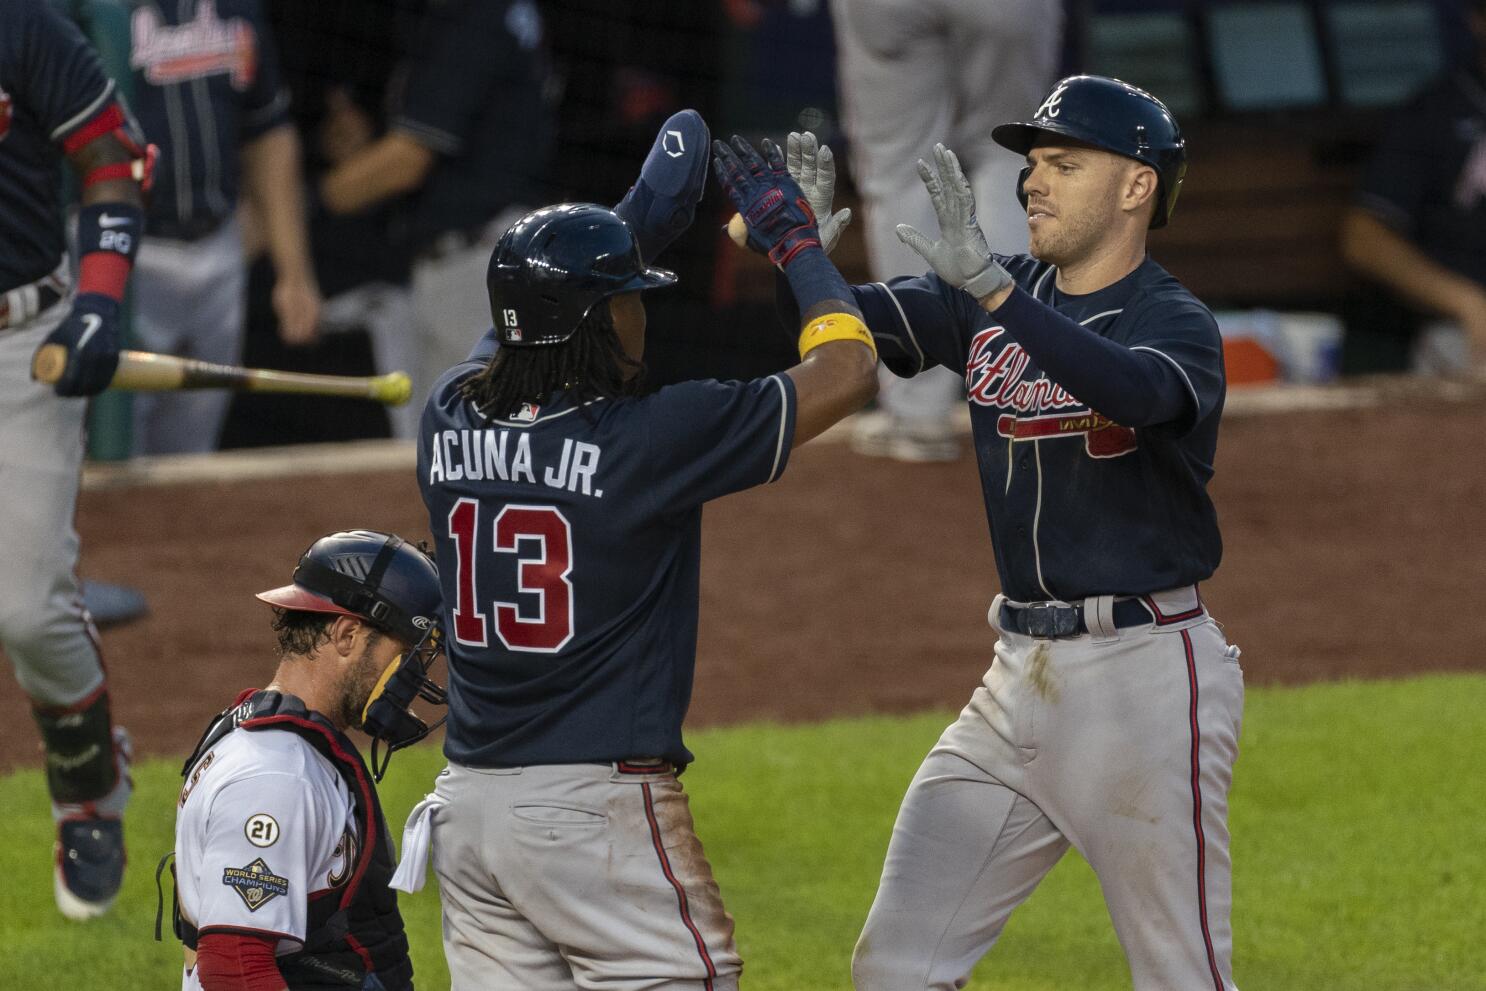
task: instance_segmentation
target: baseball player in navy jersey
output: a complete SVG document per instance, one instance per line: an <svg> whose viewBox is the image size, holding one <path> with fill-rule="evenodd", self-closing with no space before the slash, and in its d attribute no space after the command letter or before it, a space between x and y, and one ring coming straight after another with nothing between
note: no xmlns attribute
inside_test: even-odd
<svg viewBox="0 0 1486 991"><path fill-rule="evenodd" d="M77 583L78 538L74 525L87 397L106 387L118 363L120 307L143 227L141 184L147 183L150 153L80 32L41 0L6 0L0 7L0 521L0 642L32 704L46 752L48 784L58 831L55 891L58 906L69 918L86 919L106 912L122 883L124 852L121 816L130 791L126 736L112 723L108 688L95 630L82 604ZM74 286L58 194L64 157L81 181L81 208L77 217L78 267ZM32 354L44 343L61 344L69 354L63 376L52 388L30 381Z"/></svg>
<svg viewBox="0 0 1486 991"><path fill-rule="evenodd" d="M245 284L244 229L238 222L240 200L250 205L248 231L266 250L276 272L272 300L281 339L292 345L313 341L321 299L310 261L304 218L299 142L288 115L289 97L280 84L277 56L258 0L140 0L131 16L130 66L135 70L134 106L146 136L161 147L156 187L148 208L147 239L138 259L133 330L137 347L230 365L241 362ZM138 393L133 397L135 454L197 453L215 450L232 396L227 390L180 390Z"/></svg>
<svg viewBox="0 0 1486 991"><path fill-rule="evenodd" d="M387 767L377 761L378 747L399 749L425 737L430 728L408 708L417 697L439 701L443 691L426 677L441 648L438 623L441 589L431 557L394 535L355 529L322 536L304 552L289 584L257 595L273 608L279 666L266 689L245 692L211 722L184 768L175 835L175 931L186 947L182 991L312 991L340 987L382 991L412 991L412 963L395 893L389 889L395 854L373 782ZM374 740L371 769L345 734L354 726Z"/></svg>
<svg viewBox="0 0 1486 991"><path fill-rule="evenodd" d="M680 731L692 689L697 635L701 507L707 500L780 478L793 449L866 403L875 390L874 352L843 280L824 255L813 215L772 143L760 153L738 138L713 145L716 170L758 244L788 278L804 310L800 363L780 374L749 382L692 382L637 394L646 327L641 291L671 284L673 274L647 265L636 242L665 247L654 226L672 212L635 206L650 194L630 195L625 205L635 227L602 206L567 203L528 214L502 237L489 264L489 291L494 327L470 358L439 378L423 412L417 468L444 580L451 685L446 772L409 822L402 869L421 882L422 866L406 852L431 841L444 912L445 950L457 989L735 988L741 967L729 919L696 833L678 773L693 760ZM677 160L704 157L705 140Z"/></svg>
<svg viewBox="0 0 1486 991"><path fill-rule="evenodd" d="M852 289L888 367L902 376L940 365L965 376L976 452L1001 586L987 618L998 634L993 662L963 712L925 759L901 804L877 894L853 958L853 978L860 991L957 988L996 941L1010 915L1072 844L1095 869L1137 990L1231 989L1230 869L1226 806L1241 720L1243 683L1237 655L1203 605L1196 585L1214 572L1222 551L1216 516L1207 493L1225 390L1221 342L1210 311L1145 254L1147 230L1168 222L1185 172L1185 148L1176 121L1154 96L1115 80L1081 75L1059 81L1029 121L996 126L992 137L1027 161L1016 190L1026 209L1030 255L993 255L979 227L972 189L953 152L939 146L920 172L939 221L938 240L904 224L898 235L930 264L931 272Z"/></svg>

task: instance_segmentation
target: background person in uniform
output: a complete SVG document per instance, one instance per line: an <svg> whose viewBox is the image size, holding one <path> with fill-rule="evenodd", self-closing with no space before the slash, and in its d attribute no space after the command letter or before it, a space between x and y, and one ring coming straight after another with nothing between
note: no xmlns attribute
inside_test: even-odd
<svg viewBox="0 0 1486 991"><path fill-rule="evenodd" d="M831 11L837 42L843 123L849 139L853 177L862 198L864 235L872 278L883 280L915 269L920 261L896 236L895 225L903 221L925 229L933 226L931 208L921 193L916 164L939 141L957 149L975 183L982 227L994 251L1010 254L1026 250L1025 219L1009 192L1023 161L991 140L992 127L1035 103L1055 78L1062 33L1062 4L1038 0L831 0ZM935 368L906 381L883 372L878 412L861 418L852 438L853 447L863 453L915 461L953 460L959 450L951 419L964 385L949 369Z"/></svg>
<svg viewBox="0 0 1486 991"><path fill-rule="evenodd" d="M1196 584L1214 573L1222 553L1216 515L1208 494L1226 385L1221 340L1211 312L1147 255L1147 231L1169 220L1185 170L1185 145L1174 118L1153 96L1113 79L1078 75L1059 82L1028 122L998 125L993 138L1026 159L1016 190L1026 205L1031 254L993 255L976 222L976 197L954 154L940 146L919 170L937 217L938 241L905 224L896 233L932 267L930 273L852 289L890 369L909 376L938 363L965 375L979 471L1001 587L987 617L998 635L994 661L961 714L927 756L903 798L875 898L853 958L853 981L860 991L958 988L999 937L1006 920L1072 845L1096 872L1137 991L1231 988L1231 872L1226 811L1244 698L1238 656L1202 604Z"/></svg>
<svg viewBox="0 0 1486 991"><path fill-rule="evenodd" d="M1455 371L1486 360L1486 2L1471 0L1469 22L1477 44L1476 58L1449 71L1394 116L1366 173L1357 201L1343 219L1341 248L1348 265L1402 300L1411 312L1400 322L1395 312L1385 325L1350 320L1343 346L1343 372L1400 371L1412 367L1431 372ZM1420 334L1419 323L1435 323Z"/></svg>
<svg viewBox="0 0 1486 991"><path fill-rule="evenodd" d="M276 270L273 305L284 341L306 344L314 339L320 299L310 260L305 230L299 140L288 118L288 93L280 88L274 49L258 0L143 0L132 13L130 62L136 73L135 101L146 135L161 147L161 161L147 222L149 239L139 258L134 325L135 346L148 351L181 355L226 364L240 363L246 274L244 245L266 249ZM225 389L139 393L134 396L134 451L140 455L214 451L232 395ZM246 203L246 233L238 221L240 199Z"/></svg>
<svg viewBox="0 0 1486 991"><path fill-rule="evenodd" d="M143 228L141 184L148 179L148 151L82 34L41 0L6 0L0 7L0 522L0 641L32 706L46 753L47 782L58 831L54 885L58 908L70 918L86 920L108 910L122 883L125 856L121 816L130 795L126 737L112 722L108 684L96 632L81 600L76 573L79 545L74 519L85 432L86 397L105 389L118 364L120 306ZM58 193L64 156L80 181L81 203L76 226L78 270L74 292ZM32 356L43 343L66 346L70 358L55 389L30 381Z"/></svg>
<svg viewBox="0 0 1486 991"><path fill-rule="evenodd" d="M436 568L427 554L393 535L356 529L319 538L302 556L290 584L257 595L273 607L279 665L266 689L245 692L214 720L185 766L175 835L176 932L186 945L184 991L275 991L346 986L393 991L412 989L412 967L395 893L388 888L395 857L371 774L345 731L359 727L379 744L406 746L428 731L406 708L427 686L427 667L437 657L440 589Z"/></svg>
<svg viewBox="0 0 1486 991"><path fill-rule="evenodd" d="M808 317L800 338L801 362L784 373L748 382L691 382L636 395L647 327L640 290L668 285L675 277L642 261L636 231L608 209L569 203L528 214L502 237L491 260L489 285L494 328L473 355L437 381L420 428L418 471L445 577L451 657L451 716L445 749L450 762L429 802L409 822L410 837L431 829L453 988L530 990L583 986L736 988L741 965L727 913L696 834L677 772L693 760L680 735L695 669L701 506L710 499L779 478L792 450L864 404L875 390L875 352L822 249L814 221L772 144L763 158L736 137L732 147L714 144L725 189L750 222L753 239L789 277Z"/></svg>
<svg viewBox="0 0 1486 991"><path fill-rule="evenodd" d="M411 283L418 335L411 368L414 401L421 401L435 377L463 358L489 325L488 302L481 288L492 244L529 207L549 158L554 129L547 90L549 76L540 15L533 0L439 0L429 5L401 83L391 95L391 125L385 134L345 158L320 181L320 198L325 208L335 214L353 214L394 197L407 197L406 244L415 254ZM367 127L335 117L359 113L349 100L330 107L325 127L339 136L367 133Z"/></svg>

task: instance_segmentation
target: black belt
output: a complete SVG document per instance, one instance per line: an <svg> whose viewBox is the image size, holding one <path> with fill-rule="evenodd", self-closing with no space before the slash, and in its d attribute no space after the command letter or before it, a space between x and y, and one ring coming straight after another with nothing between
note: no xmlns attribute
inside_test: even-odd
<svg viewBox="0 0 1486 991"><path fill-rule="evenodd" d="M36 286L37 298L37 305L34 317L45 311L63 298L64 293L45 283ZM5 293L0 293L0 330L10 329L10 309Z"/></svg>
<svg viewBox="0 0 1486 991"><path fill-rule="evenodd" d="M1000 624L1003 629L1036 638L1054 638L1080 636L1089 632L1085 622L1083 605L1079 604L1032 603L1026 606L1014 606L1003 602L1000 612ZM1154 622L1155 618L1150 610L1139 598L1127 598L1114 601L1112 608L1112 619L1116 628L1126 628Z"/></svg>

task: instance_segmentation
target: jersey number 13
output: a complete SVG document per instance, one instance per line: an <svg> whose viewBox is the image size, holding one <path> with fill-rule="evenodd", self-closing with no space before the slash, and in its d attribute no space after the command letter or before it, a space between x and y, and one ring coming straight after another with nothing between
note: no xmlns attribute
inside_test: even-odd
<svg viewBox="0 0 1486 991"><path fill-rule="evenodd" d="M523 610L521 604L495 601L495 633L507 650L553 654L567 644L573 635L573 590L571 580L571 528L566 518L553 506L507 505L493 519L493 551L516 556L518 592L536 596L536 607ZM461 497L448 514L448 536L453 540L457 558L457 596L453 613L453 635L459 644L474 647L488 647L487 614L480 610L475 571L480 526L478 501Z"/></svg>

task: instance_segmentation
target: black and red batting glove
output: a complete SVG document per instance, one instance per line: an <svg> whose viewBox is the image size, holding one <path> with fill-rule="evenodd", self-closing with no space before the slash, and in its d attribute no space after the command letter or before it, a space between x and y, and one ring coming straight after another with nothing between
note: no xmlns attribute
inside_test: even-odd
<svg viewBox="0 0 1486 991"><path fill-rule="evenodd" d="M805 248L820 246L816 218L799 186L787 171L784 157L777 145L766 138L761 144L762 155L740 136L733 135L730 145L719 140L713 142L713 166L720 183L748 227L750 245L764 252L776 266L782 269Z"/></svg>

